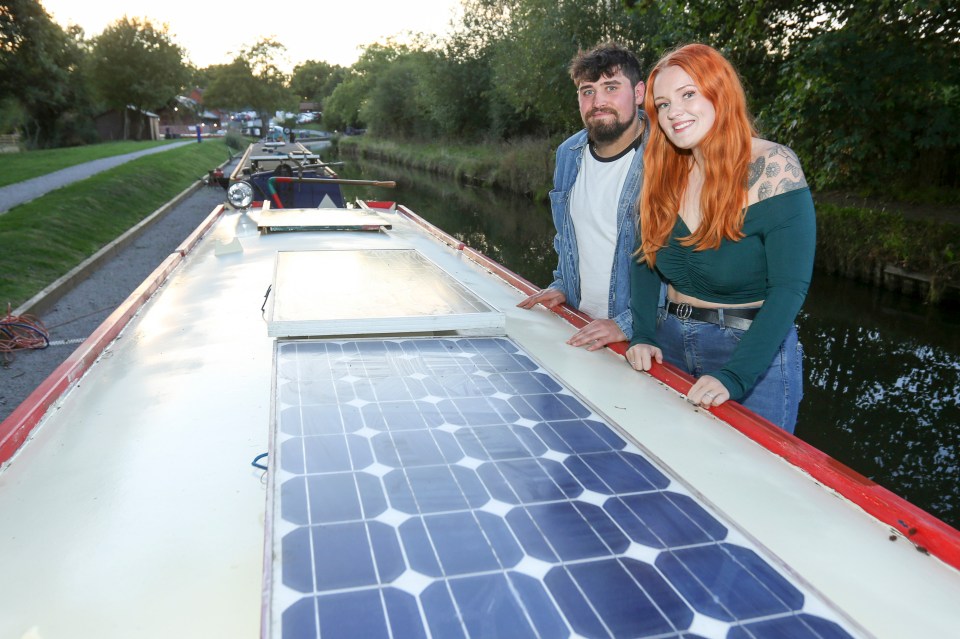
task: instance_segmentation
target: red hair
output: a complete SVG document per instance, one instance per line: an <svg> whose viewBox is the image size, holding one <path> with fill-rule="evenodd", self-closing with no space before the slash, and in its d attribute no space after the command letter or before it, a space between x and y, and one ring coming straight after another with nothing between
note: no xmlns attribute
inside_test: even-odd
<svg viewBox="0 0 960 639"><path fill-rule="evenodd" d="M718 51L704 44L689 44L666 54L650 72L644 106L649 122L658 122L653 92L655 78L668 66L679 66L693 79L702 95L712 103L716 113L714 125L700 144L704 159L704 180L700 200L702 219L696 231L680 241L685 246L696 245L695 250L716 249L724 237L735 242L743 236L741 231L748 198L748 171L751 158L752 139L756 134L747 110L745 94L736 70ZM644 180L639 205L639 235L641 242L638 254L652 268L655 263L657 251L667 245L678 215L682 196L686 188L692 153L673 146L659 126L653 123L644 155Z"/></svg>

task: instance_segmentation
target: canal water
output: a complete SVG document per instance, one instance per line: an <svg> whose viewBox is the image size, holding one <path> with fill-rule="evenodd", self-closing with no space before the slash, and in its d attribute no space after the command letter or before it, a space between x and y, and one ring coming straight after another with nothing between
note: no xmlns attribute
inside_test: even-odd
<svg viewBox="0 0 960 639"><path fill-rule="evenodd" d="M817 448L953 526L960 529L960 330L960 309L929 308L917 300L816 271L805 305L797 321L805 351L805 393L795 434ZM456 184L451 179L392 165L349 159L338 169L343 178L398 181L397 189L355 187L345 190L349 201L358 197L398 201L454 236L541 287L551 283L556 258L552 245L554 233L549 207L512 194Z"/></svg>

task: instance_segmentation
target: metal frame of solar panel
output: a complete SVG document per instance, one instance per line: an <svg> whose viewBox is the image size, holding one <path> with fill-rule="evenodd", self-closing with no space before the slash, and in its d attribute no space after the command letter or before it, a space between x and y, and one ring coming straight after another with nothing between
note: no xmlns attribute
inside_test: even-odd
<svg viewBox="0 0 960 639"><path fill-rule="evenodd" d="M271 440L264 613L264 637L291 639L355 637L616 637L835 638L860 636L863 632L723 518L506 337L279 341L276 348L275 419Z"/></svg>

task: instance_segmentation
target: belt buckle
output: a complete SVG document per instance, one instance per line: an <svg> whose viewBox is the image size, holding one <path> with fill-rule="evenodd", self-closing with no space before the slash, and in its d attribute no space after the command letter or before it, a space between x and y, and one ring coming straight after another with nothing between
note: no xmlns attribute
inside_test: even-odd
<svg viewBox="0 0 960 639"><path fill-rule="evenodd" d="M693 308L690 304L686 303L678 303L676 310L676 315L679 319L683 320L687 320L691 317Z"/></svg>

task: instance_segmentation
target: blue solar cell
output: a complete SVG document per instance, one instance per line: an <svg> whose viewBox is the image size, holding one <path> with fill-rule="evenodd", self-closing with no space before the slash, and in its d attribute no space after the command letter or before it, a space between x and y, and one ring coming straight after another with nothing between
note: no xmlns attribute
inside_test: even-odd
<svg viewBox="0 0 960 639"><path fill-rule="evenodd" d="M305 472L312 473L345 471L365 467L373 463L373 456L370 450L370 444L365 438L354 435L327 435L325 436L306 437L301 440L290 440L284 443L285 448L292 442L302 445L306 461Z"/></svg>
<svg viewBox="0 0 960 639"><path fill-rule="evenodd" d="M334 404L321 404L304 406L285 409L281 414L282 432L295 436L328 435L354 431L363 426L355 421L357 420L344 421L340 407Z"/></svg>
<svg viewBox="0 0 960 639"><path fill-rule="evenodd" d="M372 445L377 461L382 464L393 467L408 467L452 463L457 461L463 457L463 453L452 434L443 431L420 429L418 430L403 430L380 433L373 436Z"/></svg>
<svg viewBox="0 0 960 639"><path fill-rule="evenodd" d="M423 519L417 518L412 518L399 525L398 530L407 559L410 568L419 573L432 577L442 577L443 573L436 553L427 532Z"/></svg>
<svg viewBox="0 0 960 639"><path fill-rule="evenodd" d="M361 412L367 426L379 430L417 430L439 425L443 423L442 417L433 404L423 401L395 401L378 404L369 404L362 407Z"/></svg>
<svg viewBox="0 0 960 639"><path fill-rule="evenodd" d="M599 507L588 504L568 502L554 502L513 509L506 518L528 553L540 552L545 541L561 561L566 561L607 556L624 551L630 543L628 539ZM528 518L533 521L533 530L529 527Z"/></svg>
<svg viewBox="0 0 960 639"><path fill-rule="evenodd" d="M535 639L537 635L536 631L517 598L514 590L504 574L483 575L450 580L450 586L461 613L469 637L509 637L513 639Z"/></svg>
<svg viewBox="0 0 960 639"><path fill-rule="evenodd" d="M694 611L730 630L730 639L796 637L840 638L850 636L835 620L803 613L804 589L788 581L750 547L724 542L729 527L694 498L671 487L671 479L504 337L281 343L277 355L277 464L271 464L278 503L274 512L293 528L274 542L274 581L306 595L280 611L283 637L569 637L675 637L697 639Z"/></svg>
<svg viewBox="0 0 960 639"><path fill-rule="evenodd" d="M533 394L513 397L509 400L511 405L521 417L535 421L571 420L588 416L590 411L584 406L572 407L563 400L562 396L557 394Z"/></svg>
<svg viewBox="0 0 960 639"><path fill-rule="evenodd" d="M604 494L619 494L654 490L666 488L670 484L670 480L639 455L634 453L610 451L572 456L566 459L564 464L585 488Z"/></svg>
<svg viewBox="0 0 960 639"><path fill-rule="evenodd" d="M489 543L478 520L482 518L489 519L490 515L481 512L473 513L462 512L438 515L424 516L424 520L429 538L438 556L445 575L461 575L503 569L498 558L497 548ZM502 549L501 554L517 554L516 542L509 535L497 534L497 541L506 542L515 546ZM489 523L492 528L497 525L505 527L503 521L496 517L497 524Z"/></svg>
<svg viewBox="0 0 960 639"><path fill-rule="evenodd" d="M386 501L378 478L362 473L339 473L295 478L287 481L282 485L283 516L285 520L300 524L353 521L377 516L386 509ZM307 513L296 507L297 502L308 504L309 508L309 521L306 520Z"/></svg>
<svg viewBox="0 0 960 639"><path fill-rule="evenodd" d="M317 639L318 623L314 598L303 598L288 607L282 614L282 639Z"/></svg>
<svg viewBox="0 0 960 639"><path fill-rule="evenodd" d="M284 384L281 393L281 399L287 403L303 405L331 403L337 400L336 388L332 380L325 379L321 380L302 380L298 383Z"/></svg>
<svg viewBox="0 0 960 639"><path fill-rule="evenodd" d="M489 376L488 380L498 391L508 394L524 395L529 394L555 393L560 391L562 387L548 376L535 372L527 372L513 373L505 372Z"/></svg>
<svg viewBox="0 0 960 639"><path fill-rule="evenodd" d="M542 455L547 449L543 443L530 429L509 425L495 425L482 428L472 429L460 429L454 435L466 454L475 459L484 460L498 460L535 457Z"/></svg>
<svg viewBox="0 0 960 639"><path fill-rule="evenodd" d="M727 635L727 639L847 639L851 636L836 623L822 618L807 614L794 615L764 620L733 627Z"/></svg>
<svg viewBox="0 0 960 639"><path fill-rule="evenodd" d="M341 593L318 597L317 601L320 624L320 638L325 639L353 639L360 637L367 639L392 639L388 627L379 591L375 590L363 590L353 592Z"/></svg>
<svg viewBox="0 0 960 639"><path fill-rule="evenodd" d="M642 637L672 632L687 628L693 619L693 613L650 566L630 560L605 559L566 566L568 571L604 624L614 637ZM625 569L628 562L632 570Z"/></svg>
<svg viewBox="0 0 960 639"><path fill-rule="evenodd" d="M566 637L570 636L570 631L545 586L540 580L515 572L508 572L507 576L514 591L521 600L529 618L535 629L537 637L545 639Z"/></svg>
<svg viewBox="0 0 960 639"><path fill-rule="evenodd" d="M392 471L383 478L391 504L396 509L405 513L432 513L476 508L489 501L489 495L474 472L465 468L454 466L429 466Z"/></svg>
<svg viewBox="0 0 960 639"><path fill-rule="evenodd" d="M633 540L646 545L661 548L693 545L723 540L727 533L727 529L689 497L681 494L665 492L656 492L643 494L626 495L611 499L603 507Z"/></svg>
<svg viewBox="0 0 960 639"><path fill-rule="evenodd" d="M561 463L547 459L517 459L498 462L487 462L480 466L477 472L492 496L507 503L532 503L570 498L579 495L583 489Z"/></svg>
<svg viewBox="0 0 960 639"><path fill-rule="evenodd" d="M445 400L438 402L437 407L445 421L451 424L472 427L512 423L519 417L505 401L496 398L478 397L463 397L453 400Z"/></svg>
<svg viewBox="0 0 960 639"><path fill-rule="evenodd" d="M318 591L376 585L378 582L371 545L367 536L366 526L361 522L327 525L311 527L316 582ZM395 549L399 555L399 546Z"/></svg>
<svg viewBox="0 0 960 639"><path fill-rule="evenodd" d="M393 588L384 588L381 592L384 601L393 639L426 639L427 635L424 628L416 598L408 593L402 592Z"/></svg>
<svg viewBox="0 0 960 639"><path fill-rule="evenodd" d="M573 420L571 421L553 421L537 425L534 430L548 446L554 450L570 454L584 454L623 449L626 444L623 440L602 423L591 420Z"/></svg>
<svg viewBox="0 0 960 639"><path fill-rule="evenodd" d="M657 559L656 564L683 596L699 611L722 620L746 619L783 613L802 609L804 596L752 550L724 543L688 548L681 548L663 552Z"/></svg>
<svg viewBox="0 0 960 639"><path fill-rule="evenodd" d="M454 398L481 397L490 396L497 392L495 387L485 378L464 373L459 365L452 371L444 371L433 377L425 379L422 383L425 390L435 397Z"/></svg>
<svg viewBox="0 0 960 639"><path fill-rule="evenodd" d="M300 592L314 592L313 573L313 566L310 559L312 555L310 551L310 529L306 527L299 527L286 535L281 539L282 557L282 580L285 585Z"/></svg>
<svg viewBox="0 0 960 639"><path fill-rule="evenodd" d="M460 615L451 595L447 581L437 581L429 586L420 597L424 609L424 613L432 636L453 639L463 639L467 637L460 623Z"/></svg>

